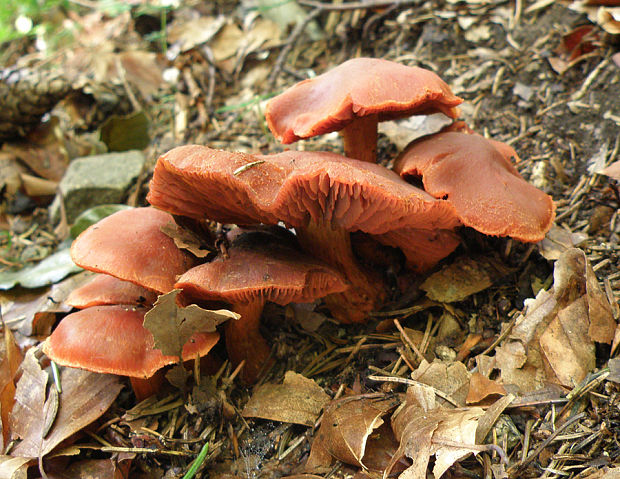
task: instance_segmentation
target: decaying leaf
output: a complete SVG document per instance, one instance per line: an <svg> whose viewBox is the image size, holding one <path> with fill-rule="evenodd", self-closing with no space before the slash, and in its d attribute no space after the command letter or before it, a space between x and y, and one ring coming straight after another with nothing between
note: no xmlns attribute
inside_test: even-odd
<svg viewBox="0 0 620 479"><path fill-rule="evenodd" d="M188 251L198 258L204 258L211 252L205 246L204 242L194 233L189 229L178 226L176 223L171 222L162 227L161 226L161 231L172 239L177 247Z"/></svg>
<svg viewBox="0 0 620 479"><path fill-rule="evenodd" d="M155 342L155 347L161 350L164 355L181 357L183 346L196 332L214 332L217 326L225 321L239 319L239 314L226 310L213 311L204 309L194 304L184 307L177 306L176 299L181 290L176 289L168 293L160 296L151 310L145 314L144 325L153 335Z"/></svg>
<svg viewBox="0 0 620 479"><path fill-rule="evenodd" d="M23 355L10 329L3 325L3 340L0 344L0 416L2 423L2 435L0 445L3 449L9 437L9 415L13 407L15 400L15 381L17 372L20 365L23 360Z"/></svg>
<svg viewBox="0 0 620 479"><path fill-rule="evenodd" d="M466 366L461 362L446 362L436 359L431 363L423 361L412 374L412 379L432 387L444 393L460 406L464 406L470 383L470 374L467 370Z"/></svg>
<svg viewBox="0 0 620 479"><path fill-rule="evenodd" d="M329 401L329 396L312 380L292 371L287 371L282 384L263 384L257 388L244 408L242 413L243 417L252 417L297 424L313 426L325 404Z"/></svg>
<svg viewBox="0 0 620 479"><path fill-rule="evenodd" d="M484 376L478 372L471 373L471 376L469 386L469 390L467 394L466 401L467 404L477 404L486 399L493 396L502 396L506 394L506 391L503 385Z"/></svg>
<svg viewBox="0 0 620 479"><path fill-rule="evenodd" d="M588 238L588 234L581 232L573 232L566 228L558 225L553 225L547 234L545 238L540 244L539 250L543 257L548 260L551 261L557 260L563 252L570 248L578 246Z"/></svg>
<svg viewBox="0 0 620 479"><path fill-rule="evenodd" d="M56 416L51 418L52 400L47 393L48 374L42 370L36 358L36 348L32 348L27 353L22 365L23 374L17 385L15 397L16 402L11 415L11 431L22 439L11 451L12 456L31 458L41 457L52 451L57 445L101 416L111 405L122 388L121 384L116 376L98 374L70 368L63 368L61 374L62 393L58 397L58 406Z"/></svg>
<svg viewBox="0 0 620 479"><path fill-rule="evenodd" d="M7 456L0 456L0 478L5 479L26 479L28 466L32 459L30 458Z"/></svg>
<svg viewBox="0 0 620 479"><path fill-rule="evenodd" d="M56 320L55 313L69 312L71 308L63 303L71 291L84 284L92 278L92 272L82 272L66 279L54 285L42 292L26 293L21 292L16 294L8 293L2 296L6 301L3 307L3 317L5 321L12 329L16 329L25 336L40 335L44 336L49 335L51 327Z"/></svg>
<svg viewBox="0 0 620 479"><path fill-rule="evenodd" d="M503 384L515 384L522 393L540 389L547 383L554 383L570 388L584 379L595 366L595 342L611 343L614 337L616 326L607 297L601 289L585 254L580 249L570 248L563 253L556 263L554 273L554 286L548 291L540 291L535 299L527 300L524 314L518 319L507 341L496 349L495 361L500 370Z"/></svg>
<svg viewBox="0 0 620 479"><path fill-rule="evenodd" d="M432 300L447 303L461 301L473 294L481 291L489 287L497 280L509 273L510 269L497 259L480 257L474 258L467 256L457 258L452 264L444 267L439 271L429 276L419 288L427 292L427 296Z"/></svg>
<svg viewBox="0 0 620 479"><path fill-rule="evenodd" d="M393 449L385 451L382 464L373 464L367 460L367 452L373 447L373 436L384 422L383 417L398 404L397 398L373 397L366 395L349 396L333 401L327 408L323 416L320 428L314 440L306 468L307 472L317 472L323 468L328 468L335 459L356 466L381 471L387 465L387 461L396 447L392 444ZM389 428L374 438L379 440L383 437L388 437ZM385 443L380 446L385 448Z"/></svg>
<svg viewBox="0 0 620 479"><path fill-rule="evenodd" d="M399 479L422 479L426 477L426 471L430 456L435 455L434 477L440 478L449 467L464 456L477 451L475 438L478 420L485 412L480 408L444 409L437 405L434 392L429 386L416 385L408 388L405 401L392 416L392 427L400 445L383 477L387 478L396 462L406 455L412 460L412 465L398 475Z"/></svg>
<svg viewBox="0 0 620 479"><path fill-rule="evenodd" d="M27 288L37 288L58 282L70 274L82 270L72 262L68 248L64 248L52 254L33 266L28 266L18 271L12 271L0 273L0 290L5 290L10 289L19 284Z"/></svg>

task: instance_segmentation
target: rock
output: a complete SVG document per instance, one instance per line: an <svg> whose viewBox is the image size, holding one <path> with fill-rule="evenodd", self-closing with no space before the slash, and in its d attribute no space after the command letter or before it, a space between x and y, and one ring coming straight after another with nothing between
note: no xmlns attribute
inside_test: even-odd
<svg viewBox="0 0 620 479"><path fill-rule="evenodd" d="M50 216L53 223L58 222L60 215L60 202L63 198L68 223L71 224L80 213L94 206L102 204L115 204L123 202L125 196L128 189L141 172L145 162L145 158L142 152L135 150L130 151L77 158L72 161L59 185L59 192L50 207Z"/></svg>

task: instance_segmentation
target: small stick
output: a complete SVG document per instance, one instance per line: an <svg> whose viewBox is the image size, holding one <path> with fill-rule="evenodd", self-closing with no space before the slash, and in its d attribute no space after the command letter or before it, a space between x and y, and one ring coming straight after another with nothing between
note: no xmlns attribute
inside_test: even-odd
<svg viewBox="0 0 620 479"><path fill-rule="evenodd" d="M402 327L397 319L394 319L394 323L397 328L402 335L406 342L416 354L421 362L425 360L424 356L422 354L417 347L408 336L407 334Z"/></svg>

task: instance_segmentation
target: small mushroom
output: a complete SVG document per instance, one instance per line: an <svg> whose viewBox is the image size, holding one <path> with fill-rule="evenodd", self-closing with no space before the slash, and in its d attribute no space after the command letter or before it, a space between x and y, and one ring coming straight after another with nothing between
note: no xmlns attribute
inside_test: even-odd
<svg viewBox="0 0 620 479"><path fill-rule="evenodd" d="M358 58L349 60L321 75L298 83L269 101L265 112L267 123L274 136L285 144L339 130L343 138L345 157L376 163L377 122L423 114L442 112L452 118L458 117L459 111L457 107L463 100L452 94L450 88L434 72L418 67L412 67L386 60L373 58Z"/></svg>
<svg viewBox="0 0 620 479"><path fill-rule="evenodd" d="M43 351L52 360L61 365L78 368L100 373L113 374L129 377L137 399L140 401L156 392L162 380L162 375L157 373L165 366L177 362L178 358L174 356L164 356L159 349L155 349L153 336L143 325L145 309L119 305L90 307L66 316L43 344ZM218 333L197 333L183 346L183 361L206 355L218 341L219 337Z"/></svg>
<svg viewBox="0 0 620 479"><path fill-rule="evenodd" d="M82 286L72 291L64 302L66 304L77 309L84 309L92 306L109 305L119 305L117 304L151 307L157 298L157 294L139 285L122 280L106 274L96 274L91 280Z"/></svg>
<svg viewBox="0 0 620 479"><path fill-rule="evenodd" d="M346 292L324 298L332 314L342 322L361 322L379 305L385 293L380 275L360 265L351 248L349 232L359 231L374 235L381 235L395 229L409 228L430 231L453 228L460 225L452 206L407 183L393 172L379 165L355 160L331 153L289 151L274 155L253 155L221 151L202 146L186 146L173 149L158 160L150 186L148 202L173 214L184 215L198 219L207 218L217 221L244 225L285 223L295 229L301 245L309 253L339 271L351 285ZM452 241L446 255L457 245Z"/></svg>
<svg viewBox="0 0 620 479"><path fill-rule="evenodd" d="M395 161L394 170L406 179L421 177L425 190L436 198L452 206L460 222L486 235L507 236L523 242L536 242L542 240L552 224L555 216L555 206L550 196L526 182L521 176L506 155L511 153L507 149L500 152L495 144L478 135L457 132L445 132L425 137L412 143Z"/></svg>
<svg viewBox="0 0 620 479"><path fill-rule="evenodd" d="M279 227L279 232L236 230L227 252L227 257L219 256L212 261L192 268L180 277L175 287L182 289L184 298L212 301L221 301L231 304L231 310L241 315L240 319L227 321L225 327L226 346L231 361L236 367L242 360L247 360L240 376L248 383L254 383L270 357L270 348L259 331L260 319L265 303L269 301L281 305L297 302L310 302L332 293L345 291L347 285L343 278L333 269L301 252L295 245L295 238Z"/></svg>
<svg viewBox="0 0 620 479"><path fill-rule="evenodd" d="M175 245L173 240L161 231L162 227L173 221L172 216L155 208L147 207L119 211L101 220L88 228L78 236L71 246L71 257L77 265L94 272L103 273L137 284L157 293L167 293L171 290L177 277L195 264L194 260Z"/></svg>

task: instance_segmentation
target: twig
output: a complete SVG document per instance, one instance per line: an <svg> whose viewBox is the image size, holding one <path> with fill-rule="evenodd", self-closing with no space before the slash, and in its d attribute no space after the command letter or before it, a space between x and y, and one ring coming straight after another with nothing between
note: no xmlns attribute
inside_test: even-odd
<svg viewBox="0 0 620 479"><path fill-rule="evenodd" d="M359 2L350 2L339 4L332 4L309 0L299 0L298 3L302 5L323 10L324 11L343 11L365 9L370 9L394 6L408 5L420 3L420 0L370 0Z"/></svg>
<svg viewBox="0 0 620 479"><path fill-rule="evenodd" d="M367 378L376 381L395 382L405 384L411 386L415 385L428 387L432 389L435 394L442 399L443 399L455 407L459 407L458 403L452 398L447 394L436 388L420 382L410 379L398 377L388 376L380 376L372 375Z"/></svg>
<svg viewBox="0 0 620 479"><path fill-rule="evenodd" d="M397 328L402 335L406 342L416 354L421 362L425 360L425 358L417 347L409 337L402 327L397 319L394 319L394 323Z"/></svg>
<svg viewBox="0 0 620 479"><path fill-rule="evenodd" d="M299 22L295 27L289 36L276 61L273 69L269 77L268 82L269 89L273 89L278 76L294 44L310 22L313 21L321 13L325 10L319 7L311 11L306 17L303 22Z"/></svg>

